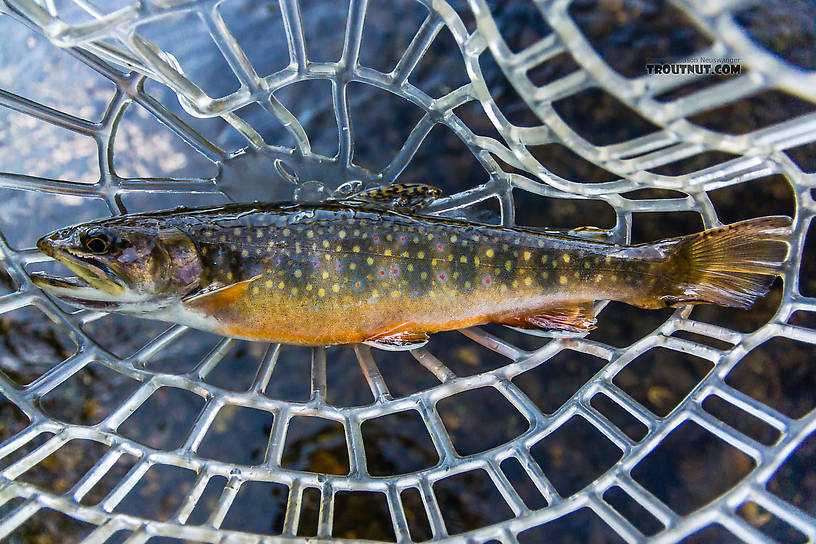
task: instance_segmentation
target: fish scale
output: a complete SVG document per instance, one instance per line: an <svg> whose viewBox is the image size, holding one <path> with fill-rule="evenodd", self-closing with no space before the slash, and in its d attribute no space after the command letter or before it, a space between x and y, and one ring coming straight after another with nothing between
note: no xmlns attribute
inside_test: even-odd
<svg viewBox="0 0 816 544"><path fill-rule="evenodd" d="M430 333L492 322L526 328L585 333L596 325L591 306L595 300L617 300L648 309L702 302L746 308L766 291L788 255L789 217L758 218L693 235L634 246L615 245L552 232L483 224L418 214L415 205L426 203L438 190L395 188L369 192L346 200L309 204L241 204L130 215L61 230L41 239L37 246L81 275L77 281L37 276L38 285L74 304L175 322L238 338L310 345L324 345L366 342L387 349L413 348L425 342ZM390 208L376 199L394 198Z"/></svg>

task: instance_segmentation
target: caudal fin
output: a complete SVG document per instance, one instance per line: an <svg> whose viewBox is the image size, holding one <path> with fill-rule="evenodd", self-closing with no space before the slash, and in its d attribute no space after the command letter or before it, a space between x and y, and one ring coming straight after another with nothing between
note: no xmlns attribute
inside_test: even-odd
<svg viewBox="0 0 816 544"><path fill-rule="evenodd" d="M676 239L676 247L668 261L667 271L671 278L671 289L660 299L668 306L695 303L709 303L740 308L749 308L757 298L767 293L775 277L779 274L790 248L788 240L792 220L786 216L771 216L747 220Z"/></svg>

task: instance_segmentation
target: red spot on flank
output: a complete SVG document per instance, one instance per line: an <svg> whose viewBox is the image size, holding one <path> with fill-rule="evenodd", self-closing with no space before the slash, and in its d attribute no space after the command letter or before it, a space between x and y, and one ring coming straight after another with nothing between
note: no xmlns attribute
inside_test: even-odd
<svg viewBox="0 0 816 544"><path fill-rule="evenodd" d="M374 242L377 243L381 240L380 239L379 236L374 236L373 239Z"/></svg>
<svg viewBox="0 0 816 544"><path fill-rule="evenodd" d="M439 274L439 279L444 281L446 278L446 274Z"/></svg>
<svg viewBox="0 0 816 544"><path fill-rule="evenodd" d="M278 265L280 265L281 261L280 258L276 258L275 260L275 264Z"/></svg>
<svg viewBox="0 0 816 544"><path fill-rule="evenodd" d="M404 235L400 237L400 242L405 243L406 239L406 238Z"/></svg>
<svg viewBox="0 0 816 544"><path fill-rule="evenodd" d="M313 267L318 267L319 263L317 260L313 260L315 261L312 261Z"/></svg>
<svg viewBox="0 0 816 544"><path fill-rule="evenodd" d="M380 269L379 273L381 276L385 276L385 270Z"/></svg>
<svg viewBox="0 0 816 544"><path fill-rule="evenodd" d="M485 285L490 285L492 282L493 281L489 278L485 278L484 281Z"/></svg>
<svg viewBox="0 0 816 544"><path fill-rule="evenodd" d="M356 280L355 285L356 288L360 288L361 284L361 282Z"/></svg>
<svg viewBox="0 0 816 544"><path fill-rule="evenodd" d="M342 269L342 263L337 263L337 269Z"/></svg>
<svg viewBox="0 0 816 544"><path fill-rule="evenodd" d="M216 260L217 260L218 263L223 262L223 258L222 256L218 256Z"/></svg>
<svg viewBox="0 0 816 544"><path fill-rule="evenodd" d="M392 272L394 275L398 275L399 274L399 270L398 268L394 268L392 271Z"/></svg>
<svg viewBox="0 0 816 544"><path fill-rule="evenodd" d="M442 251L443 249L443 245L441 244L437 244L437 247L438 251Z"/></svg>

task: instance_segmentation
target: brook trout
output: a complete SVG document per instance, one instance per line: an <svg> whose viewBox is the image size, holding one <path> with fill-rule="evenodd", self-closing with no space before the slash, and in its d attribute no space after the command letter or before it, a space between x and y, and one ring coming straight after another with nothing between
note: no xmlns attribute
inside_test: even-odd
<svg viewBox="0 0 816 544"><path fill-rule="evenodd" d="M34 282L51 295L73 305L177 323L241 339L309 345L327 345L363 342L385 349L412 349L425 343L431 333L493 322L524 328L586 333L594 327L593 300L616 300L646 309L703 303L746 308L766 292L788 256L791 218L780 216L752 219L691 235L631 246L609 244L562 234L421 215L421 207L438 194L438 190L421 184L377 189L345 199L316 203L252 203L127 215L58 230L38 240L37 247L78 274L76 279L33 274Z"/></svg>

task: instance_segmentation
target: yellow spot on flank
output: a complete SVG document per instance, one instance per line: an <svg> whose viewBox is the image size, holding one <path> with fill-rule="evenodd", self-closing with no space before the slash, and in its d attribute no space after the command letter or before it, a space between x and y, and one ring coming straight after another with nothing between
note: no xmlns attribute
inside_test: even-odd
<svg viewBox="0 0 816 544"><path fill-rule="evenodd" d="M541 271L541 276L543 279L547 279L549 274L545 271L543 271L542 273Z"/></svg>
<svg viewBox="0 0 816 544"><path fill-rule="evenodd" d="M386 256L390 256L392 255L392 251L390 249L386 249L384 252L385 257Z"/></svg>
<svg viewBox="0 0 816 544"><path fill-rule="evenodd" d="M247 237L247 242L252 242L252 236L250 235L248 236Z"/></svg>
<svg viewBox="0 0 816 544"><path fill-rule="evenodd" d="M503 283L500 287L500 291L503 293L507 291L508 289L506 285L504 284Z"/></svg>
<svg viewBox="0 0 816 544"><path fill-rule="evenodd" d="M265 287L269 289L273 288L274 286L274 281L270 280L267 280L265 283Z"/></svg>
<svg viewBox="0 0 816 544"><path fill-rule="evenodd" d="M585 261L584 263L584 267L585 269L589 269L591 266L590 262L589 261Z"/></svg>
<svg viewBox="0 0 816 544"><path fill-rule="evenodd" d="M325 248L329 248L330 244L327 240L325 240L322 242L322 246Z"/></svg>
<svg viewBox="0 0 816 544"><path fill-rule="evenodd" d="M512 262L508 260L508 261L505 262L505 268L507 271L511 271L512 269Z"/></svg>
<svg viewBox="0 0 816 544"><path fill-rule="evenodd" d="M596 282L600 282L602 280L603 276L602 274L598 274L597 276L596 274L595 280Z"/></svg>
<svg viewBox="0 0 816 544"><path fill-rule="evenodd" d="M401 257L405 258L409 258L410 256L409 252L406 251L401 254Z"/></svg>
<svg viewBox="0 0 816 544"><path fill-rule="evenodd" d="M249 253L247 250L243 250L241 254L243 258L244 257L248 257Z"/></svg>
<svg viewBox="0 0 816 544"><path fill-rule="evenodd" d="M489 249L486 251L486 255L488 258L492 258L494 255L495 254L493 249Z"/></svg>
<svg viewBox="0 0 816 544"><path fill-rule="evenodd" d="M450 242L453 243L455 243L457 241L457 237L454 235L453 234L450 238Z"/></svg>
<svg viewBox="0 0 816 544"><path fill-rule="evenodd" d="M525 251L523 254L523 257L525 261L530 260L531 256L531 254L529 251Z"/></svg>
<svg viewBox="0 0 816 544"><path fill-rule="evenodd" d="M428 234L427 237L428 241L433 240L433 234Z"/></svg>
<svg viewBox="0 0 816 544"><path fill-rule="evenodd" d="M569 263L570 261L570 255L565 253L562 256L562 258L565 263Z"/></svg>
<svg viewBox="0 0 816 544"><path fill-rule="evenodd" d="M306 233L307 238L313 238L314 236L314 232L312 230L308 230Z"/></svg>
<svg viewBox="0 0 816 544"><path fill-rule="evenodd" d="M389 241L393 241L393 236L391 234L387 234L389 235L386 235L386 240Z"/></svg>
<svg viewBox="0 0 816 544"><path fill-rule="evenodd" d="M260 290L259 287L255 286L252 289L252 293L256 295L259 294Z"/></svg>
<svg viewBox="0 0 816 544"><path fill-rule="evenodd" d="M467 263L468 260L466 256L461 256L459 260L460 263Z"/></svg>
<svg viewBox="0 0 816 544"><path fill-rule="evenodd" d="M294 297L295 296L298 294L298 289L299 288L295 287L291 289L291 293Z"/></svg>
<svg viewBox="0 0 816 544"><path fill-rule="evenodd" d="M480 265L480 261L479 257L474 257L474 264L475 266L479 266Z"/></svg>
<svg viewBox="0 0 816 544"><path fill-rule="evenodd" d="M372 296L372 297L376 298L379 297L379 293L377 289L374 289L371 294Z"/></svg>
<svg viewBox="0 0 816 544"><path fill-rule="evenodd" d="M453 261L454 257L452 254L449 254L447 260L449 261Z"/></svg>
<svg viewBox="0 0 816 544"><path fill-rule="evenodd" d="M299 269L298 269L294 271L294 274L295 278L300 278L302 275L302 271Z"/></svg>
<svg viewBox="0 0 816 544"><path fill-rule="evenodd" d="M342 239L344 239L346 236L346 232L345 230L341 230L338 232L338 236Z"/></svg>
<svg viewBox="0 0 816 544"><path fill-rule="evenodd" d="M414 243L418 243L419 241L419 237L415 236L414 238L413 236L413 241Z"/></svg>
<svg viewBox="0 0 816 544"><path fill-rule="evenodd" d="M325 289L323 288L319 288L317 293L319 297L324 297L325 295Z"/></svg>
<svg viewBox="0 0 816 544"><path fill-rule="evenodd" d="M428 276L427 272L423 271L424 272L421 272L420 276L422 280L426 280Z"/></svg>
<svg viewBox="0 0 816 544"><path fill-rule="evenodd" d="M435 257L433 260L432 258L431 264L432 266L436 266L438 261L437 260Z"/></svg>
<svg viewBox="0 0 816 544"><path fill-rule="evenodd" d="M261 238L263 237L263 231L259 229L259 230L256 231L256 237L260 239Z"/></svg>
<svg viewBox="0 0 816 544"><path fill-rule="evenodd" d="M574 274L574 276L576 279L580 279L580 274L577 270Z"/></svg>
<svg viewBox="0 0 816 544"><path fill-rule="evenodd" d="M407 266L407 270L410 272L411 272L415 269L414 268L413 264L409 263Z"/></svg>
<svg viewBox="0 0 816 544"><path fill-rule="evenodd" d="M330 254L326 254L325 256L325 260L328 261L330 261L332 257L331 256Z"/></svg>
<svg viewBox="0 0 816 544"><path fill-rule="evenodd" d="M313 288L314 287L310 284L307 284L305 288L307 291L311 291Z"/></svg>
<svg viewBox="0 0 816 544"><path fill-rule="evenodd" d="M338 293L340 290L340 288L339 284L336 283L332 285L332 290L334 293Z"/></svg>
<svg viewBox="0 0 816 544"><path fill-rule="evenodd" d="M353 262L349 264L349 269L351 270L355 270L357 266L356 263Z"/></svg>
<svg viewBox="0 0 816 544"><path fill-rule="evenodd" d="M360 246L356 245L352 247L353 252L358 253L360 252Z"/></svg>
<svg viewBox="0 0 816 544"><path fill-rule="evenodd" d="M532 280L530 277L526 277L524 280L524 284L527 286L529 286L532 284Z"/></svg>
<svg viewBox="0 0 816 544"><path fill-rule="evenodd" d="M219 239L220 239L221 242L225 242L226 240L226 235L221 235Z"/></svg>
<svg viewBox="0 0 816 544"><path fill-rule="evenodd" d="M391 294L392 298L397 298L400 296L400 292L396 290L393 290Z"/></svg>
<svg viewBox="0 0 816 544"><path fill-rule="evenodd" d="M285 283L282 281L281 280L278 284L278 288L281 289L283 289L285 287Z"/></svg>
<svg viewBox="0 0 816 544"><path fill-rule="evenodd" d="M372 257L368 257L366 260L366 263L369 265L373 265L373 261L374 262Z"/></svg>
<svg viewBox="0 0 816 544"><path fill-rule="evenodd" d="M605 259L605 263L609 264L611 261L611 256L606 256Z"/></svg>
<svg viewBox="0 0 816 544"><path fill-rule="evenodd" d="M238 228L235 228L233 232L235 236L239 236L241 232L242 231Z"/></svg>
<svg viewBox="0 0 816 544"><path fill-rule="evenodd" d="M610 278L611 281L613 282L617 281L617 277L616 275L612 275Z"/></svg>
<svg viewBox="0 0 816 544"><path fill-rule="evenodd" d="M548 256L547 255L543 255L541 258L541 262L542 264L546 264L548 260Z"/></svg>
<svg viewBox="0 0 816 544"><path fill-rule="evenodd" d="M425 257L425 253L423 251L419 251L417 254L417 258L419 259L423 259Z"/></svg>
<svg viewBox="0 0 816 544"><path fill-rule="evenodd" d="M469 289L471 287L471 283L470 281L466 281L464 285L465 287L465 288Z"/></svg>
<svg viewBox="0 0 816 544"><path fill-rule="evenodd" d="M512 283L512 287L515 288L517 288L519 285L519 281L514 279Z"/></svg>
<svg viewBox="0 0 816 544"><path fill-rule="evenodd" d="M232 272L228 272L226 276L228 281L233 279L233 274Z"/></svg>
<svg viewBox="0 0 816 544"><path fill-rule="evenodd" d="M563 275L559 277L559 283L563 285L567 283L568 280L566 276L564 275Z"/></svg>
<svg viewBox="0 0 816 544"><path fill-rule="evenodd" d="M323 271L322 273L322 277L323 279L327 279L329 275L327 271Z"/></svg>
<svg viewBox="0 0 816 544"><path fill-rule="evenodd" d="M284 229L283 230L283 235L288 237L291 233L290 229L286 228ZM260 236L261 231L259 229L259 238Z"/></svg>

